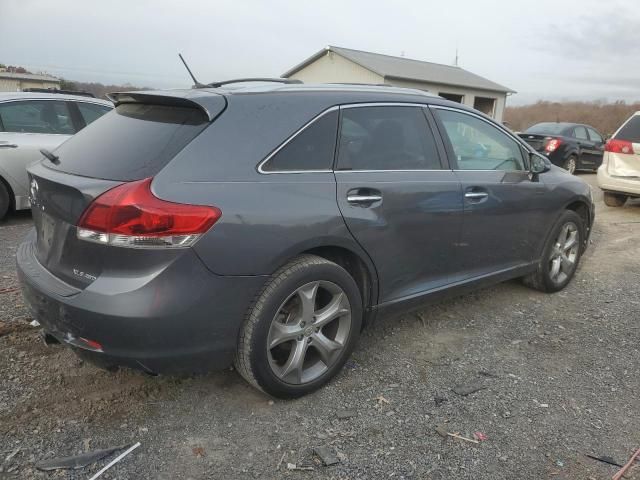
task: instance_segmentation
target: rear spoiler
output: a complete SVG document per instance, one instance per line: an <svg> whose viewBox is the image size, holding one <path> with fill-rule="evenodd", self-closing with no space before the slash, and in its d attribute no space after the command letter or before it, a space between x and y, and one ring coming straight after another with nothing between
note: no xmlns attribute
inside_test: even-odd
<svg viewBox="0 0 640 480"><path fill-rule="evenodd" d="M139 103L196 108L205 114L209 121L213 121L226 107L227 103L225 97L216 93L193 90L186 92L182 90L174 91L152 91L116 92L107 94L107 96L116 106L124 104Z"/></svg>

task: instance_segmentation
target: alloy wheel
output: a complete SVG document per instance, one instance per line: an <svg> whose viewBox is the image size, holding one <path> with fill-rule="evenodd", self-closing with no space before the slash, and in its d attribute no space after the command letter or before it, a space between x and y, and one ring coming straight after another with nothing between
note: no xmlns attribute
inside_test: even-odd
<svg viewBox="0 0 640 480"><path fill-rule="evenodd" d="M569 158L566 163L565 167L568 172L572 174L574 174L576 170L576 161L575 157L569 157Z"/></svg>
<svg viewBox="0 0 640 480"><path fill-rule="evenodd" d="M579 231L577 225L572 222L568 222L562 227L551 252L549 271L549 275L552 281L558 284L565 282L572 274L576 266L580 245L579 240Z"/></svg>
<svg viewBox="0 0 640 480"><path fill-rule="evenodd" d="M309 383L320 377L338 361L340 354L347 344L351 328L351 308L346 293L337 284L327 281L314 281L299 287L283 302L275 316L270 327L267 344L269 363L274 374L283 382L297 385Z"/></svg>

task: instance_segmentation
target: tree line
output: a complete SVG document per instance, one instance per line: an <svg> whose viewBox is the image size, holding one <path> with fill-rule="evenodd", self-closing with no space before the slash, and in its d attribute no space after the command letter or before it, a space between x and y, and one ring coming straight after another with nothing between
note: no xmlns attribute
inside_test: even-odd
<svg viewBox="0 0 640 480"><path fill-rule="evenodd" d="M513 131L523 131L534 124L544 122L561 122L582 123L592 126L605 135L613 134L628 117L633 113L640 110L640 102L630 103L619 101L612 103L606 103L602 101L584 102L558 102L540 101L534 104L512 107L506 107L504 115L504 120Z"/></svg>

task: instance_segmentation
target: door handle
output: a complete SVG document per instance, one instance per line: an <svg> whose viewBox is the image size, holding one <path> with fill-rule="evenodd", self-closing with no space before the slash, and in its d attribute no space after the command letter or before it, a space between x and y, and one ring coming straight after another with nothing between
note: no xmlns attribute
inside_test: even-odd
<svg viewBox="0 0 640 480"><path fill-rule="evenodd" d="M348 203L360 204L364 204L376 202L382 200L382 195L372 194L366 194L362 195L358 194L348 194L347 199Z"/></svg>
<svg viewBox="0 0 640 480"><path fill-rule="evenodd" d="M488 193L486 192L476 192L472 191L470 192L466 192L465 194L465 198L473 200L478 200L483 199L488 197Z"/></svg>
<svg viewBox="0 0 640 480"><path fill-rule="evenodd" d="M0 148L18 148L18 146L17 144L1 143L0 144Z"/></svg>

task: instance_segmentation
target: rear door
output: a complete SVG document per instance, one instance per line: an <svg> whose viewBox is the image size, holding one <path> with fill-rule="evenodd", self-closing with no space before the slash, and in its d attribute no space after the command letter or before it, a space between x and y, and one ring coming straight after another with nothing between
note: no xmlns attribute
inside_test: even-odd
<svg viewBox="0 0 640 480"><path fill-rule="evenodd" d="M601 164L603 159L604 149L604 140L602 136L594 129L590 127L587 127L588 134L593 147L591 155L593 163L592 168L597 169Z"/></svg>
<svg viewBox="0 0 640 480"><path fill-rule="evenodd" d="M6 177L11 182L16 196L23 197L26 203L29 183L26 168L31 164L41 159L40 149L54 150L76 132L67 103L59 100L34 100L11 101L0 103L0 175Z"/></svg>
<svg viewBox="0 0 640 480"><path fill-rule="evenodd" d="M573 130L579 150L579 162L577 166L579 168L591 169L596 168L599 164L597 160L597 157L599 153L593 141L589 137L585 126L580 125L573 128Z"/></svg>
<svg viewBox="0 0 640 480"><path fill-rule="evenodd" d="M418 105L392 104L347 105L341 108L340 134L335 172L339 207L350 231L372 259L377 269L380 285L379 302L383 303L418 295L423 292L446 285L455 269L454 249L460 234L462 208L460 182L443 161L444 149L433 133L433 121L427 109Z"/></svg>
<svg viewBox="0 0 640 480"><path fill-rule="evenodd" d="M545 185L529 175L524 149L511 135L478 115L445 107L432 107L444 138L450 162L454 167L456 176L461 182L464 211L461 237L456 255L460 262L456 280L463 280L514 268L535 260L540 242L544 239L548 227L542 199L546 191Z"/></svg>

